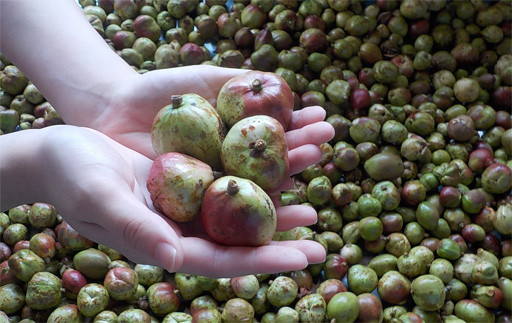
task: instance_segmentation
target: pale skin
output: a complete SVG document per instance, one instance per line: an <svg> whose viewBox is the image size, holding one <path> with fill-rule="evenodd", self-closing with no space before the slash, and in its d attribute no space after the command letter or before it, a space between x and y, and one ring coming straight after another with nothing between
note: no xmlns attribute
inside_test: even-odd
<svg viewBox="0 0 512 323"><path fill-rule="evenodd" d="M256 248L222 246L209 241L197 220L187 224L177 224L158 213L152 205L145 184L148 170L156 155L151 145L150 132L154 114L169 103L171 94L198 93L213 104L220 88L226 81L245 70L220 68L209 66L194 66L160 70L139 74L110 49L84 17L74 0L0 0L0 51L25 73L60 114L67 125L50 127L39 130L28 130L0 136L0 209L5 210L24 203L45 202L52 204L70 225L86 237L115 249L134 262L160 266L171 272L177 271L215 277L231 277L254 273L274 273L301 269L312 263L322 262L326 256L324 248L312 240L275 242ZM331 139L334 134L334 128L324 121L325 111L318 106L295 111L286 135L289 150L290 176L319 161L322 153L318 145ZM277 207L278 231L316 223L316 211L308 206ZM280 189L290 188L292 179L288 179ZM277 205L279 192L273 192L272 196Z"/></svg>

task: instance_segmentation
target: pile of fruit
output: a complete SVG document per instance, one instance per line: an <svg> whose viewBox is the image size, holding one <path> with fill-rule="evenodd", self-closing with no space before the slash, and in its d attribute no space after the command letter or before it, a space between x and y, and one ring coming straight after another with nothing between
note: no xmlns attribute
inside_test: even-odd
<svg viewBox="0 0 512 323"><path fill-rule="evenodd" d="M151 131L152 145L158 156L153 163L147 179L147 187L155 207L171 219L178 222L188 222L201 215L202 224L207 234L217 243L236 246L259 246L269 243L274 235L277 223L276 211L271 198L267 193L278 189L289 175L288 151L285 130L289 125L294 107L292 91L286 81L275 73L251 71L228 80L218 92L216 109L207 100L196 94L172 95L170 104L161 109L155 116Z"/></svg>
<svg viewBox="0 0 512 323"><path fill-rule="evenodd" d="M131 263L116 251L87 240L62 220L55 208L43 202L20 206L0 213L0 319L15 322L51 321L140 322L210 321L313 322L510 322L512 318L512 133L510 109L512 105L512 9L511 1L380 0L364 2L353 0L204 0L79 0L85 15L114 51L141 73L156 69L196 64L208 64L276 73L284 79L293 92L294 110L313 105L323 106L336 132L334 139L322 145L323 160L294 176L294 188L281 193L281 205L308 204L318 210L317 224L274 234L273 240L312 239L323 245L328 254L325 261L294 272L213 279L202 276L167 272L158 267ZM17 67L1 56L0 95L0 130L4 133L62 123L57 113Z"/></svg>

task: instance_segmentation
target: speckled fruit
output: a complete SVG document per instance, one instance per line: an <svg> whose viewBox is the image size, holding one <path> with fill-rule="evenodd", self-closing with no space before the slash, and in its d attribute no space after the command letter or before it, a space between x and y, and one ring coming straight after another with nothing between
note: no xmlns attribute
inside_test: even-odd
<svg viewBox="0 0 512 323"><path fill-rule="evenodd" d="M147 187L155 207L171 219L180 222L187 222L199 215L202 202L202 198L207 188L214 180L214 175L211 167L207 164L197 159L181 153L173 152L169 152L158 156L153 162L148 174L147 183Z"/></svg>
<svg viewBox="0 0 512 323"><path fill-rule="evenodd" d="M224 176L212 183L205 193L201 210L201 217L203 225L208 235L217 242L225 245L250 246L257 246L265 244L269 242L273 236L276 229L277 220L275 208L269 196L259 187L253 182L246 179L233 176Z"/></svg>
<svg viewBox="0 0 512 323"><path fill-rule="evenodd" d="M234 77L224 84L218 94L216 107L219 114L228 127L232 126L237 122L247 117L257 115L265 115L273 117L280 122L285 130L288 128L294 106L293 95L289 86L284 79L275 73L256 71L251 71Z"/></svg>
<svg viewBox="0 0 512 323"><path fill-rule="evenodd" d="M198 159L208 164L215 170L220 169L220 147L225 135L225 127L217 112L207 100L196 94L191 93L178 96L172 96L171 103L160 110L155 117L153 122L151 134L153 147L156 153L160 155L166 152L180 152Z"/></svg>
<svg viewBox="0 0 512 323"><path fill-rule="evenodd" d="M32 309L41 310L51 309L59 303L62 297L61 292L62 285L61 283L61 279L51 273L42 271L35 274L30 280L27 285L26 298L26 302Z"/></svg>
<svg viewBox="0 0 512 323"><path fill-rule="evenodd" d="M284 129L277 119L263 115L257 115L244 118L233 125L222 144L221 151L221 161L225 171L229 175L241 177L251 180L265 190L272 190L278 188L286 178L289 172L288 151Z"/></svg>

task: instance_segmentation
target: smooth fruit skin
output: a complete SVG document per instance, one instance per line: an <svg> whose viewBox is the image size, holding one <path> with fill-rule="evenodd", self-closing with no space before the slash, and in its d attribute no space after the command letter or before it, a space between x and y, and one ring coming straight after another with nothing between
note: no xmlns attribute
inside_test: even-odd
<svg viewBox="0 0 512 323"><path fill-rule="evenodd" d="M162 154L155 159L149 171L147 181L147 186L154 206L172 220L179 222L187 222L199 215L203 196L207 188L214 180L213 171L209 165L197 159L187 155L175 152L171 152Z"/></svg>
<svg viewBox="0 0 512 323"><path fill-rule="evenodd" d="M209 236L215 241L221 244L227 245L246 246L258 246L266 244L271 240L276 229L276 210L269 196L259 187L253 182L249 180L233 176L225 176L214 181L206 191L203 200L201 211L201 218L203 226Z"/></svg>
<svg viewBox="0 0 512 323"><path fill-rule="evenodd" d="M289 170L288 151L284 130L280 123L272 117L261 115L246 118L236 123L229 131L221 147L221 161L225 171L228 175L232 175L249 179L253 181L259 186L266 191L275 189L279 187L288 175Z"/></svg>
<svg viewBox="0 0 512 323"><path fill-rule="evenodd" d="M151 134L153 147L158 156L166 152L180 152L198 159L206 163L216 170L220 168L220 148L225 135L225 127L216 111L207 100L196 94L186 94L179 96L173 96L172 100L172 104L166 106L159 111L155 117L153 122Z"/></svg>
<svg viewBox="0 0 512 323"><path fill-rule="evenodd" d="M422 309L428 311L434 311L438 310L443 306L445 299L445 287L441 279L433 275L427 274L418 277L412 281L411 286L411 294L415 303Z"/></svg>
<svg viewBox="0 0 512 323"><path fill-rule="evenodd" d="M282 125L285 130L288 128L294 106L294 101L292 92L289 86L284 79L275 73L255 71L251 71L235 77L226 82L218 94L216 107L219 114L228 127L232 126L238 121L247 117L257 115L268 115L278 120Z"/></svg>
<svg viewBox="0 0 512 323"><path fill-rule="evenodd" d="M358 299L356 295L350 292L342 292L333 296L327 305L327 317L331 320L337 322L354 322L357 318L359 314L359 303Z"/></svg>

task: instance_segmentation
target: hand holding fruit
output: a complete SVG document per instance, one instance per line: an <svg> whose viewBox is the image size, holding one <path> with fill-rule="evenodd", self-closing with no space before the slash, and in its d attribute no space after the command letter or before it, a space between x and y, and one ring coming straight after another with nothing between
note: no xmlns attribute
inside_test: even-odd
<svg viewBox="0 0 512 323"><path fill-rule="evenodd" d="M42 200L52 203L69 224L87 238L114 248L134 262L157 265L169 270L215 276L237 276L249 273L279 272L303 268L309 263L324 261L324 248L312 241L273 242L269 245L256 248L240 247L224 247L206 240L206 236L200 225L178 224L158 214L154 209L145 186L147 174L152 163L150 159L117 143L106 136L93 130L65 125L26 131L0 136L0 145L5 153L18 150L23 142L39 147L37 151L30 150L23 163L15 163L11 181L5 175L2 182L17 199ZM278 230L287 230L293 227L312 224L316 221L316 212L307 206L289 206L276 209ZM306 167L301 158L305 154L308 160L320 157L315 145L297 148L297 142L290 140L291 160L295 160L294 173ZM311 109L298 112L293 122L293 128L308 124L308 119L316 123L324 117L321 109ZM311 127L292 130L293 138L312 138ZM23 202L17 200L5 201L9 196L3 195L1 208L8 208ZM28 183L20 187L21 174L39 184L34 193L34 186ZM44 167L25 167L26 163L44 165ZM327 138L317 138L323 141Z"/></svg>

